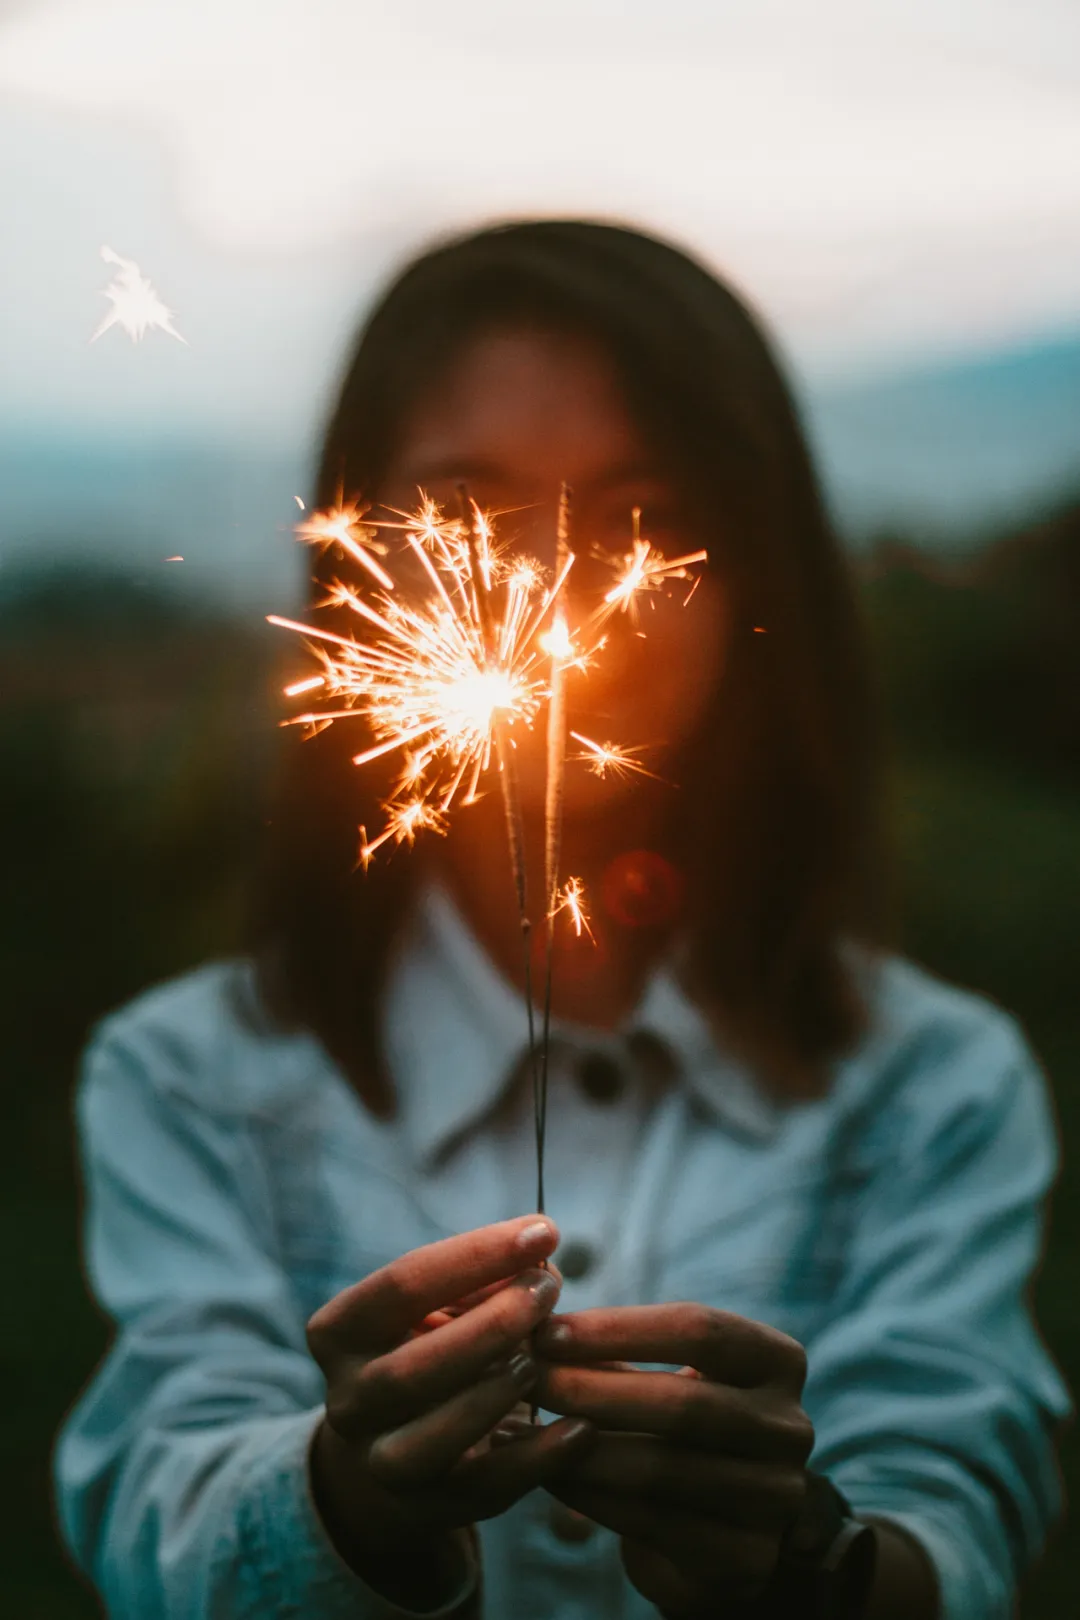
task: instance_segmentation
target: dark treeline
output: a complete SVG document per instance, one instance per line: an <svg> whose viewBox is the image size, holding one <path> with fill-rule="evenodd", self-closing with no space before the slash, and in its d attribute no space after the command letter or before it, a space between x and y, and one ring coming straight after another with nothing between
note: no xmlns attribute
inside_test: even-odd
<svg viewBox="0 0 1080 1620"><path fill-rule="evenodd" d="M239 946L245 892L263 821L282 661L297 654L267 632L256 613L241 623L123 577L68 568L9 581L0 600L0 878L6 924L0 949L0 996L9 1057L2 1107L5 1155L0 1216L10 1323L1 1348L7 1389L20 1392L6 1418L10 1476L24 1486L9 1498L3 1555L12 1612L62 1620L95 1614L94 1604L66 1568L52 1532L47 1453L55 1427L105 1341L105 1331L83 1294L76 1249L77 1197L69 1106L75 1058L93 1020L150 982ZM862 587L889 733L889 807L897 845L897 928L903 948L938 972L991 994L1020 1015L1052 1075L1066 1147L1080 1147L1080 1005L1074 967L1080 892L1080 504L1021 534L996 541L962 564L934 562L896 538L881 540L862 569ZM1080 1330L1070 1256L1080 1239L1080 1190L1067 1176L1057 1197L1053 1234L1039 1289L1044 1328L1068 1376L1080 1375ZM1080 1578L1059 1538L1023 1605L1026 1620L1045 1620L1078 1610ZM1070 1442L1065 1473L1080 1490L1080 1464Z"/></svg>

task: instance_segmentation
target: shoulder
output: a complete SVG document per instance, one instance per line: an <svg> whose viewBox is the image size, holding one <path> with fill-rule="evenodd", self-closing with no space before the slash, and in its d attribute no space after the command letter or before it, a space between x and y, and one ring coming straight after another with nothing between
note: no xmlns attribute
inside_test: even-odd
<svg viewBox="0 0 1080 1620"><path fill-rule="evenodd" d="M142 1082L219 1114L273 1112L288 1104L316 1071L332 1067L321 1045L310 1035L281 1031L273 1026L262 1009L251 963L242 958L209 964L150 988L100 1021L92 1032L83 1063L87 1077L112 1062L137 1071Z"/></svg>
<svg viewBox="0 0 1080 1620"><path fill-rule="evenodd" d="M862 1056L883 1058L897 1055L933 1061L977 1049L986 1057L998 1053L1004 1059L1017 1058L1029 1049L1017 1019L985 995L948 983L906 958L886 954L865 969L870 1023Z"/></svg>
<svg viewBox="0 0 1080 1620"><path fill-rule="evenodd" d="M870 1110L887 1128L905 1127L905 1136L934 1134L961 1121L990 1126L1012 1110L1018 1099L1045 1115L1048 1111L1044 1079L1018 1020L989 998L945 982L907 959L886 955L864 965L864 987L870 1014L868 1030L860 1046L840 1066L837 1076L838 1091L853 1107Z"/></svg>

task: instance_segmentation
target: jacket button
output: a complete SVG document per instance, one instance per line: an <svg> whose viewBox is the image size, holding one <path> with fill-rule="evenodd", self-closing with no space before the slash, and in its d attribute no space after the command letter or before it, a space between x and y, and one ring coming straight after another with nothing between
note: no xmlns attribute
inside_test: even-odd
<svg viewBox="0 0 1080 1620"><path fill-rule="evenodd" d="M577 1074L578 1083L585 1096L595 1103L608 1103L615 1101L623 1091L624 1081L618 1065L610 1056L594 1051L584 1056L578 1065Z"/></svg>
<svg viewBox="0 0 1080 1620"><path fill-rule="evenodd" d="M575 1281L584 1278L594 1267L596 1256L591 1245L581 1240L571 1239L561 1245L554 1256L555 1262L566 1280Z"/></svg>
<svg viewBox="0 0 1080 1620"><path fill-rule="evenodd" d="M549 1522L552 1532L558 1540L568 1543L580 1543L589 1539L597 1528L593 1520L555 1500L551 1505Z"/></svg>

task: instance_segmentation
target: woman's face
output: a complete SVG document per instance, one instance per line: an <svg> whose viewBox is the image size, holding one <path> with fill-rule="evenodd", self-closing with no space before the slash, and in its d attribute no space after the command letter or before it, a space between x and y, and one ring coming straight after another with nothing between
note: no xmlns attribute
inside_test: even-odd
<svg viewBox="0 0 1080 1620"><path fill-rule="evenodd" d="M564 479L573 490L571 547L576 559L568 581L571 623L595 609L614 579L610 558L621 559L630 548L633 508L641 508L641 533L669 558L701 548L677 490L630 414L614 369L598 346L566 334L513 329L492 331L470 343L442 379L429 388L405 421L399 446L379 493L380 502L403 509L415 505L418 487L455 511L455 487L463 479L480 507L504 514L495 525L498 539L550 566L553 562L558 495ZM686 578L641 596L637 616L619 612L607 624L607 643L592 667L567 677L570 728L600 743L628 748L645 768L664 776L666 761L694 731L721 671L725 606L719 582L705 568L691 601ZM609 806L647 779L609 772L602 781L576 757L581 747L571 741L566 787L568 808L585 814ZM543 727L518 740L523 794L536 802L543 794Z"/></svg>

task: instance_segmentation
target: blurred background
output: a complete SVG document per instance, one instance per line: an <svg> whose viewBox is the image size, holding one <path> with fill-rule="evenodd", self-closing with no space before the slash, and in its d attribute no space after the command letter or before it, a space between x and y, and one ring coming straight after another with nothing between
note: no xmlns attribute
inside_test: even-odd
<svg viewBox="0 0 1080 1620"><path fill-rule="evenodd" d="M106 1340L80 1280L70 1098L74 1061L92 1020L148 983L235 946L274 730L277 647L261 616L298 603L303 563L292 537L321 418L348 338L378 282L432 234L494 216L574 212L633 220L672 235L727 272L765 314L789 357L837 522L851 550L877 655L891 741L890 806L899 851L903 948L938 972L988 993L1019 1014L1052 1077L1067 1160L1038 1291L1043 1328L1068 1377L1080 1378L1080 1328L1072 1253L1080 1234L1080 1188L1069 1166L1080 1141L1080 997L1076 990L1080 871L1080 10L1073 0L816 0L623 0L547 0L541 9L465 0L310 0L0 3L0 894L0 996L8 1042L0 1206L7 1325L3 1342L8 1498L1 1565L9 1613L66 1620L97 1612L56 1546L47 1484L50 1437ZM137 345L117 326L89 341L108 309L103 244L140 263L186 342L153 330ZM1078 1613L1080 1574L1060 1535L1024 1599L1025 1620ZM1062 1452L1067 1481L1080 1490L1080 1458L1072 1436Z"/></svg>

